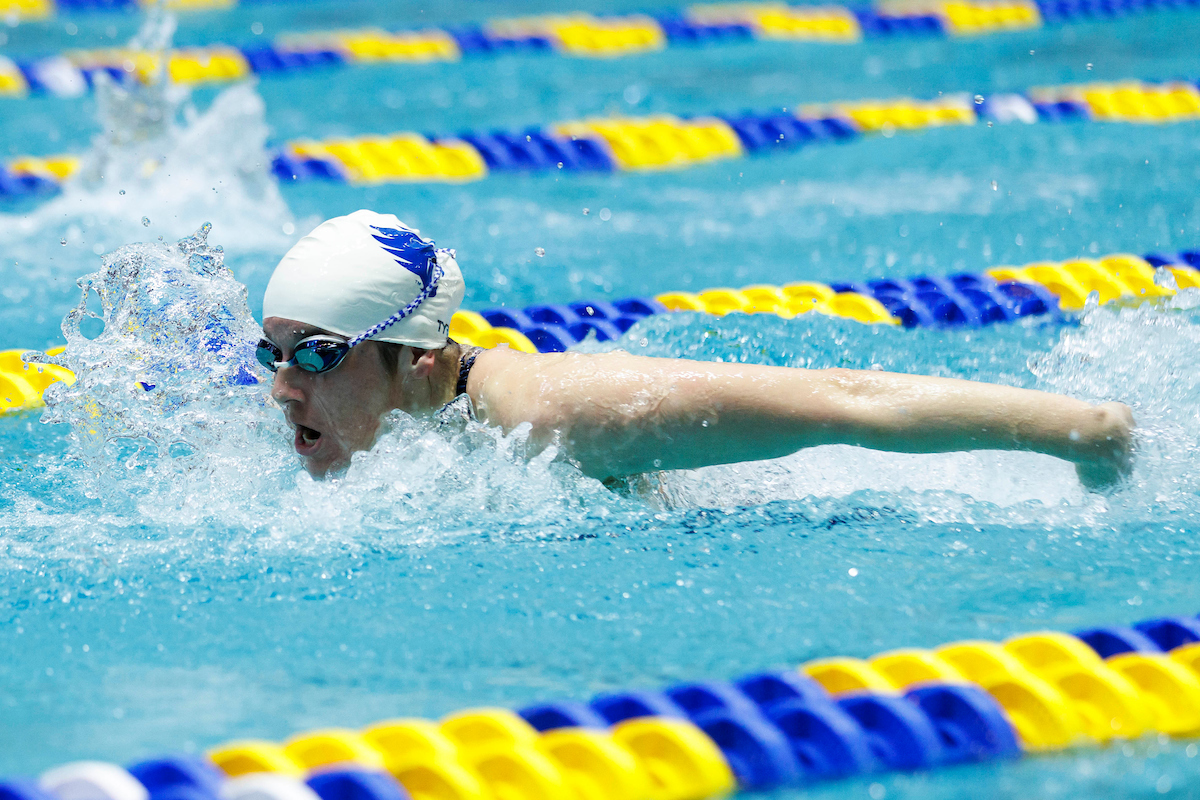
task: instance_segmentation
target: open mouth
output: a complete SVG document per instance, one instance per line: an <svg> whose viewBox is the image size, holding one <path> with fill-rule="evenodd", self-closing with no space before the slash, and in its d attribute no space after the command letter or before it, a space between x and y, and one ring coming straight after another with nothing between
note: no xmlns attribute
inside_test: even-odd
<svg viewBox="0 0 1200 800"><path fill-rule="evenodd" d="M303 456L311 455L318 447L322 436L321 432L303 425L297 424L295 429L294 446L296 452Z"/></svg>

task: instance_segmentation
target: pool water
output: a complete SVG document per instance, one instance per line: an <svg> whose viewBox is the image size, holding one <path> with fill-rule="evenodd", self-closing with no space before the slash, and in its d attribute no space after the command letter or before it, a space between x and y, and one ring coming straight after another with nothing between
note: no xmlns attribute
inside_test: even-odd
<svg viewBox="0 0 1200 800"><path fill-rule="evenodd" d="M233 334L251 334L269 271L287 247L322 218L365 207L392 212L457 252L468 281L466 308L639 295L716 286L937 274L1099 253L1169 251L1200 246L1200 123L1153 126L1090 124L946 128L648 175L503 175L466 185L277 185L267 176L269 143L305 136L519 127L595 114L759 110L827 100L1014 90L1069 81L1200 76L1195 50L1200 13L1166 13L959 41L909 39L845 46L745 43L598 62L530 55L452 65L386 66L289 76L157 102L178 120L169 130L90 98L6 100L0 124L3 154L103 153L105 174L56 198L0 209L0 346L41 348L64 342L61 320L81 301L77 278L115 264L115 287L137 266L145 291L112 297L111 305L148 323L135 333L84 318L68 352L82 379L47 411L0 418L0 774L29 774L77 757L126 761L167 750L199 750L233 738L281 739L303 729L566 697L796 665L806 659L1103 624L1198 611L1200 297L1193 289L1157 306L1092 309L1067 327L1035 322L973 331L904 330L824 317L664 315L644 321L618 343L585 343L581 348L808 367L876 368L979 379L1130 403L1140 423L1138 462L1127 486L1108 496L1084 493L1068 464L1019 452L908 456L829 446L768 462L666 475L619 495L550 458L523 459L521 438L474 430L446 438L405 417L340 480L316 484L299 470L281 419L255 387L236 384L186 322L219 308ZM1200 792L1200 761L1187 743L1150 739L1015 762L868 778L779 793L778 797L1188 797ZM408 3L256 6L180 18L177 43L249 42L254 21L271 37L292 29L450 22L545 11L547 3L476 4L465 0L435 10ZM74 37L58 22L8 28L4 53L13 57L125 41L139 21L105 14L77 17ZM234 278L189 270L168 246L208 222ZM174 368L147 403L131 384ZM167 165L146 176L139 167L151 152ZM86 403L105 409L100 436Z"/></svg>

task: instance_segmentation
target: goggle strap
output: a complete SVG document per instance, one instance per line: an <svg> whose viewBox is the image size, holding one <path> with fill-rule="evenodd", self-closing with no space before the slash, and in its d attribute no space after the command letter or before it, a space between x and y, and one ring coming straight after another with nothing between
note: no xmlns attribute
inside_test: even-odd
<svg viewBox="0 0 1200 800"><path fill-rule="evenodd" d="M413 313L436 289L443 274L442 268L435 261L435 267L430 281L417 295L411 302L387 319L349 340L348 344L351 348L385 330Z"/></svg>
<svg viewBox="0 0 1200 800"><path fill-rule="evenodd" d="M410 315L436 290L444 271L435 259L434 269L430 281L416 296L411 302L387 319L354 337L348 341L346 351L397 323ZM295 361L294 355L291 362L274 361L274 371ZM277 353L279 348L274 348Z"/></svg>

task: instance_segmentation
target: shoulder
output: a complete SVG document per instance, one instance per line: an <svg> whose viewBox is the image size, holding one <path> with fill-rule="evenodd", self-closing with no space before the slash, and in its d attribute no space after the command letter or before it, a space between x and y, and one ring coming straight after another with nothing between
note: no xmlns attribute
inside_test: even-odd
<svg viewBox="0 0 1200 800"><path fill-rule="evenodd" d="M634 356L622 351L600 354L567 353L529 354L505 348L496 348L479 354L469 376L466 388L482 420L509 429L525 422L541 427L560 428L595 407L609 405L611 401L672 383L672 370L679 368L672 360Z"/></svg>
<svg viewBox="0 0 1200 800"><path fill-rule="evenodd" d="M622 352L600 354L566 353L532 354L504 348L494 348L478 355L469 375L466 388L482 420L506 429L528 422L536 428L560 428L579 414L582 409L601 401L620 384L628 384L630 375L639 374L646 378L648 363L663 360L634 357Z"/></svg>
<svg viewBox="0 0 1200 800"><path fill-rule="evenodd" d="M553 355L524 353L505 347L498 347L478 353L471 368L466 385L466 390L476 408L481 420L507 428L514 427L514 410L529 406L530 389L538 383L538 374L547 368L547 362L554 359Z"/></svg>

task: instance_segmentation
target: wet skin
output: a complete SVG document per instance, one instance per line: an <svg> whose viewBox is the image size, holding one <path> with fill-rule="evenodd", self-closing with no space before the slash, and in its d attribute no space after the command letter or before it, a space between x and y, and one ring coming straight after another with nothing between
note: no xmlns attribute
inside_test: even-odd
<svg viewBox="0 0 1200 800"><path fill-rule="evenodd" d="M555 443L587 475L598 478L619 477L661 469L681 469L779 457L807 447L841 443L899 452L922 453L993 449L1032 450L1074 462L1083 485L1095 489L1118 483L1131 467L1134 421L1129 408L1117 402L1094 405L1062 395L962 380L844 369L812 370L641 357L619 351L602 355L521 353L497 347L478 356L466 387L482 421L509 431L528 423L533 450ZM296 431L294 445L309 472L318 477L347 466L353 452L372 448L384 415L396 408L415 415L437 408L452 399L457 375L457 350L439 362L436 351L403 347L394 370L385 366L382 347L370 341L353 348L335 369L315 374L293 366L277 371L271 393ZM264 332L289 360L298 341L327 331L300 322L272 317L264 321Z"/></svg>
<svg viewBox="0 0 1200 800"><path fill-rule="evenodd" d="M411 412L428 407L432 400L428 381L434 366L432 352L405 347L396 370L388 370L383 361L383 350L376 342L366 341L351 349L336 367L324 373L311 373L294 366L281 368L275 373L270 395L282 408L287 421L295 430L293 445L310 475L320 477L347 467L352 453L373 447L384 414L398 408ZM305 338L330 332L293 320L271 317L264 320L264 335L282 351L284 361L292 359L294 346Z"/></svg>

